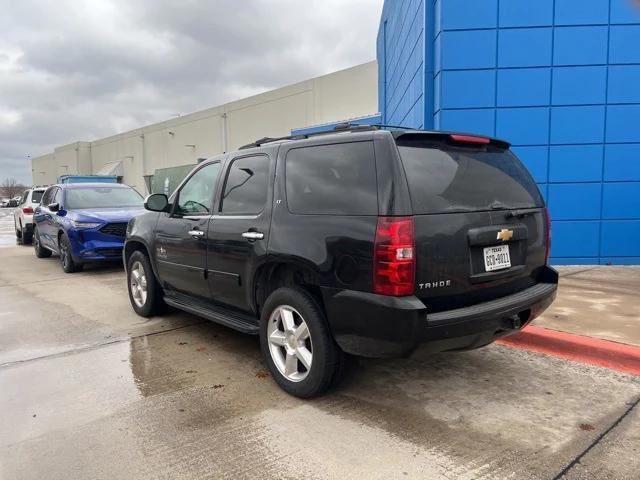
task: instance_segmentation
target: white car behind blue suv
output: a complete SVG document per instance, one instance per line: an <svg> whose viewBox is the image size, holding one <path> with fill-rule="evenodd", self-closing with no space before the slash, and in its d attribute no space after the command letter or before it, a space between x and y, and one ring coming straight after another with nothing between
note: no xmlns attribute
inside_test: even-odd
<svg viewBox="0 0 640 480"><path fill-rule="evenodd" d="M13 213L14 217L15 232L16 238L19 243L28 244L32 241L34 223L33 222L33 215L35 208L39 205L46 187L35 187L25 191L22 196L20 204L15 208Z"/></svg>

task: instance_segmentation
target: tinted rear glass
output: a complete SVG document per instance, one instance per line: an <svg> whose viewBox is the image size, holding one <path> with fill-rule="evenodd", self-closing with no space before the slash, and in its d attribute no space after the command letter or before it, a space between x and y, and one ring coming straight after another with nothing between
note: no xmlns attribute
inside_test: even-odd
<svg viewBox="0 0 640 480"><path fill-rule="evenodd" d="M492 145L467 147L448 144L443 142L400 137L397 142L402 161L407 177L414 213L423 214L543 207L543 202L536 184L526 169L512 152Z"/></svg>
<svg viewBox="0 0 640 480"><path fill-rule="evenodd" d="M295 214L371 215L378 214L375 160L372 142L357 142L298 148L290 150L286 157L286 190L288 209Z"/></svg>
<svg viewBox="0 0 640 480"><path fill-rule="evenodd" d="M64 207L69 210L76 209L97 208L130 207L143 206L143 198L138 192L131 188L91 187L93 188L71 188L66 191L65 202Z"/></svg>
<svg viewBox="0 0 640 480"><path fill-rule="evenodd" d="M44 191L33 191L32 193L31 202L34 203L40 203L41 200L43 195Z"/></svg>

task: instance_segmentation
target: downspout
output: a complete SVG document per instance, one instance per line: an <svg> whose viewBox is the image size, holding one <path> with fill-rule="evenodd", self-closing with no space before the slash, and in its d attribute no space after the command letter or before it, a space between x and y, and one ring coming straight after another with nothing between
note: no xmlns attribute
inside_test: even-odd
<svg viewBox="0 0 640 480"><path fill-rule="evenodd" d="M149 194L151 193L148 188L147 183L145 180L145 176L147 175L146 166L146 147L145 136L143 132L140 136L140 138L142 143L142 147L141 152L142 153L141 157L142 175L144 188L148 191L145 193Z"/></svg>
<svg viewBox="0 0 640 480"><path fill-rule="evenodd" d="M221 115L222 121L222 139L223 153L227 153L228 147L228 131L227 114L226 112Z"/></svg>

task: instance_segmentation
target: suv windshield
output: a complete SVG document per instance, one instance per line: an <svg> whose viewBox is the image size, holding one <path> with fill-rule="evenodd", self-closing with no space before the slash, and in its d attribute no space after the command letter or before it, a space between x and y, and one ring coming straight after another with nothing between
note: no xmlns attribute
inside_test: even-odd
<svg viewBox="0 0 640 480"><path fill-rule="evenodd" d="M34 190L33 192L32 190L31 202L34 203L40 203L41 200L44 192L44 190Z"/></svg>
<svg viewBox="0 0 640 480"><path fill-rule="evenodd" d="M116 188L106 187L92 187L90 188L73 188L66 191L65 203L64 207L68 210L90 208L132 207L142 206L143 202L143 198L138 192L131 188L124 188L120 187Z"/></svg>
<svg viewBox="0 0 640 480"><path fill-rule="evenodd" d="M543 201L535 183L527 170L511 151L493 145L471 146L460 146L436 140L415 136L398 137L397 143L401 158L407 177L414 214L425 214L493 210L543 207Z"/></svg>

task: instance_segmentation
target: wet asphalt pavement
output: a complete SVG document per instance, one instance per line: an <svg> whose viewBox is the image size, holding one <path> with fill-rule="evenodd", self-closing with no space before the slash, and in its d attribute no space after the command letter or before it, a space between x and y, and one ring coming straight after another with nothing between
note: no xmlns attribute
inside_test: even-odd
<svg viewBox="0 0 640 480"><path fill-rule="evenodd" d="M282 392L269 377L261 358L257 339L177 311L147 320L135 315L129 305L123 271L118 266L90 268L78 274L64 275L56 258L36 259L30 246L0 247L0 479L229 478L318 478L521 479L584 478L637 479L640 468L640 380L636 377L501 346L491 346L477 351L432 355L419 354L409 360L354 360L343 384L324 398L302 402Z"/></svg>
<svg viewBox="0 0 640 480"><path fill-rule="evenodd" d="M15 230L13 216L13 208L0 208L0 247L5 246L15 245Z"/></svg>

